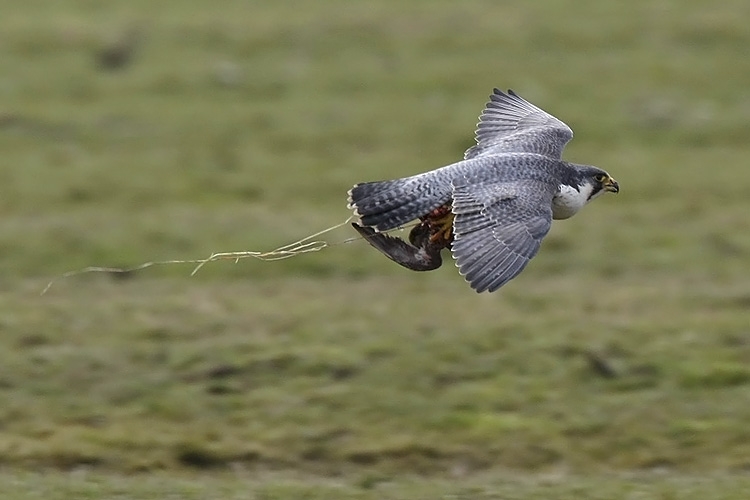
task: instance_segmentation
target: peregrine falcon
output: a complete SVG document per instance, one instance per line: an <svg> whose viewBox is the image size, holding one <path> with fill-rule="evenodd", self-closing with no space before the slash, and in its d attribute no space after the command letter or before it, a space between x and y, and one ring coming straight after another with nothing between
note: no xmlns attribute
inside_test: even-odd
<svg viewBox="0 0 750 500"><path fill-rule="evenodd" d="M348 207L353 210L359 222L351 224L371 245L402 266L419 271L436 269L442 264L441 251L449 247L460 273L476 292L495 291L519 274L536 254L554 219L570 218L590 201L606 192L619 193L619 184L605 171L593 166L574 164L561 159L563 149L574 135L566 124L509 90L505 93L495 88L479 119L475 135L476 144L466 151L463 160L431 171L399 179L356 184L348 193ZM409 233L409 243L384 233L416 219L419 223Z"/></svg>

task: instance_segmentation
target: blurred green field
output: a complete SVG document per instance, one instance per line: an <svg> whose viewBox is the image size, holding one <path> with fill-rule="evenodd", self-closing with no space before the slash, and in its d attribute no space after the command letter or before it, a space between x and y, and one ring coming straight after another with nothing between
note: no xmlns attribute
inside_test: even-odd
<svg viewBox="0 0 750 500"><path fill-rule="evenodd" d="M743 1L523 2L457 1L173 1L10 0L0 19L0 492L4 498L709 498L746 499L750 490L750 111L749 2ZM131 266L153 260L202 258L215 251L271 249L347 219L346 192L355 182L405 176L454 162L471 143L477 117L493 86L508 87L569 123L576 135L564 158L605 168L620 182L621 194L599 199L572 220L555 223L538 256L518 278L495 294L475 295L451 265L424 275L403 270L360 241L279 262L216 262L190 277L190 265L158 267L126 275L90 274L64 279L39 296L49 278L86 265ZM338 243L356 235L341 227L327 239Z"/></svg>

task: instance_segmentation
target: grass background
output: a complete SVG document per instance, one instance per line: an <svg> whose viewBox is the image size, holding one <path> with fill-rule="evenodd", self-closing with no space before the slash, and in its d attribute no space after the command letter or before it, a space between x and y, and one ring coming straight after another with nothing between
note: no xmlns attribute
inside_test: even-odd
<svg viewBox="0 0 750 500"><path fill-rule="evenodd" d="M0 21L0 492L7 498L635 498L746 498L750 487L750 176L748 172L750 3L742 1L525 2L379 1L170 1L10 0ZM473 125L493 85L514 90L569 123L576 133L565 158L606 168L620 183L623 192L597 201L572 220L555 223L539 255L520 277L494 295L475 295L450 265L430 274L409 273L359 241L282 262L214 263L189 278L190 266L161 267L123 276L92 274L61 281L42 297L39 292L54 275L88 265L134 265L150 260L203 257L216 250L269 250L346 219L345 192L356 182L409 175L455 161L472 142ZM133 38L132 59L119 68L102 68L101 55ZM329 237L332 242L355 236L345 227Z"/></svg>

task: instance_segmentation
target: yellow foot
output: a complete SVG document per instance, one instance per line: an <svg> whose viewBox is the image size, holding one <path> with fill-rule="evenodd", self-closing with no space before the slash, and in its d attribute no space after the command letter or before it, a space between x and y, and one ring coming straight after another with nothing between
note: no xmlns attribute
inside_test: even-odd
<svg viewBox="0 0 750 500"><path fill-rule="evenodd" d="M453 213L449 211L447 214L442 214L436 218L430 217L429 222L431 231L430 242L434 243L442 241L449 241L452 237L452 229L454 217Z"/></svg>

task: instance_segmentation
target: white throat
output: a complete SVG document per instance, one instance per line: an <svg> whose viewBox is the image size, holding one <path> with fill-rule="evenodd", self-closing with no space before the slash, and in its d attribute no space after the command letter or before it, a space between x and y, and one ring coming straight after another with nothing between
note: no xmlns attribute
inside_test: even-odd
<svg viewBox="0 0 750 500"><path fill-rule="evenodd" d="M553 219L566 219L572 216L590 201L599 195L605 190L601 190L591 197L594 187L590 182L579 186L579 190L567 185L559 185L558 192L553 198L552 203Z"/></svg>

